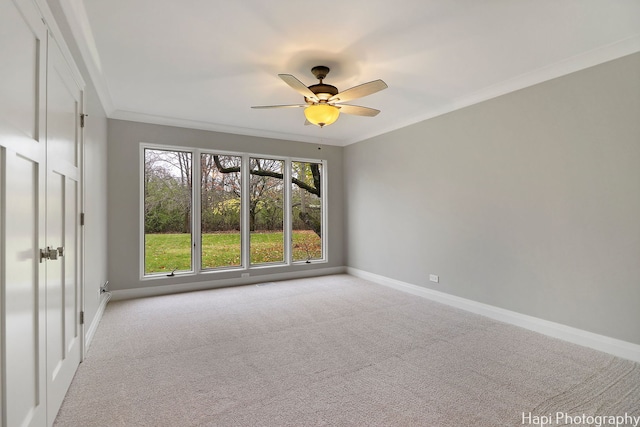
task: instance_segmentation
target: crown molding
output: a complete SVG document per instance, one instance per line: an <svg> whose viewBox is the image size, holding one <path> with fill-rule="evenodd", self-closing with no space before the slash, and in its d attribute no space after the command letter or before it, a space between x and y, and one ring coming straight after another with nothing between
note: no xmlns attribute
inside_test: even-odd
<svg viewBox="0 0 640 427"><path fill-rule="evenodd" d="M318 144L338 146L344 146L343 141L339 140L295 134L232 126L213 123L209 122L175 118L121 110L115 110L108 118L114 119L178 127L242 135L265 138L285 140Z"/></svg>

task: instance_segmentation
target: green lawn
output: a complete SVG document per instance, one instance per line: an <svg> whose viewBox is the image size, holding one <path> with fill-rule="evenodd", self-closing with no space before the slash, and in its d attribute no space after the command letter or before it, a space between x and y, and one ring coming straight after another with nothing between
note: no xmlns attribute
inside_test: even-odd
<svg viewBox="0 0 640 427"><path fill-rule="evenodd" d="M169 272L175 269L180 270L191 270L191 255L190 250L191 242L190 235L184 234L145 234L145 273Z"/></svg>
<svg viewBox="0 0 640 427"><path fill-rule="evenodd" d="M154 273L169 272L175 269L182 271L191 269L190 235L184 234L146 234L145 239L145 274ZM240 233L208 233L202 235L202 268L211 268L237 266L241 265L240 244ZM256 264L283 261L283 233L251 233L251 263ZM313 231L297 230L293 232L293 243L292 248L294 261L303 261L322 257L320 238Z"/></svg>

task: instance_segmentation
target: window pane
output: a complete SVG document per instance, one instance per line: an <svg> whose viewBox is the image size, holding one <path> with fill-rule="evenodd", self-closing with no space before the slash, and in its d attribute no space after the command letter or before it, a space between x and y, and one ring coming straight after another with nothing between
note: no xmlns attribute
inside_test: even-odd
<svg viewBox="0 0 640 427"><path fill-rule="evenodd" d="M192 180L191 153L187 152L150 149L145 149L144 201L145 253L145 263L144 270L145 274L161 273L175 271L192 271L192 216L191 212L192 200Z"/></svg>
<svg viewBox="0 0 640 427"><path fill-rule="evenodd" d="M291 193L292 201L292 255L293 261L308 261L322 258L322 223L321 178L322 168L320 163L292 162L292 189Z"/></svg>
<svg viewBox="0 0 640 427"><path fill-rule="evenodd" d="M210 154L201 154L201 198L202 268L207 269L225 267L234 267L241 266L241 183L240 179L241 157Z"/></svg>
<svg viewBox="0 0 640 427"><path fill-rule="evenodd" d="M276 262L284 262L283 208L284 192L283 180L284 160L250 158L250 199L249 203L250 241L250 260L252 264Z"/></svg>

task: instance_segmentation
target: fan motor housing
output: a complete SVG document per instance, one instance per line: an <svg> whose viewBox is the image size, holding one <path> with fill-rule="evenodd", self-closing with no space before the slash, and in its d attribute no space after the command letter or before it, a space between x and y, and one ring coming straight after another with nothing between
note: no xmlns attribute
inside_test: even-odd
<svg viewBox="0 0 640 427"><path fill-rule="evenodd" d="M322 83L316 84L308 87L313 93L317 95L320 100L326 100L335 95L340 91L334 86Z"/></svg>

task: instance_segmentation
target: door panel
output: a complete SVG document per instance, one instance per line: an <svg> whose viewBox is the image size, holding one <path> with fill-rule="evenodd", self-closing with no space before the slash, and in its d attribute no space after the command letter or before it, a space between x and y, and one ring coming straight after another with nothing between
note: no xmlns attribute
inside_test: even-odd
<svg viewBox="0 0 640 427"><path fill-rule="evenodd" d="M39 131L39 91L42 83L41 79L40 66L44 64L44 58L41 54L46 44L46 39L43 25L36 10L31 2L23 1L17 1L22 11L11 1L3 1L0 11L0 58L4 58L1 69L2 74L0 80L0 108L1 126L18 135L37 140ZM11 57L10 61L4 60Z"/></svg>
<svg viewBox="0 0 640 427"><path fill-rule="evenodd" d="M64 297L63 286L64 280L63 257L47 261L46 276L47 334L47 369L49 381L55 381L61 368L62 363L66 358L64 340ZM51 171L47 177L47 246L54 249L62 245L64 209L63 188L64 176Z"/></svg>
<svg viewBox="0 0 640 427"><path fill-rule="evenodd" d="M47 88L48 93L47 106L47 141L48 151L54 155L66 164L73 167L78 167L78 150L76 124L79 112L78 88L70 78L62 73L69 71L65 69L65 64L53 64L49 69ZM51 64L54 58L49 58Z"/></svg>
<svg viewBox="0 0 640 427"><path fill-rule="evenodd" d="M77 250L79 238L78 229L79 207L78 192L78 182L69 178L65 178L65 182L64 195L65 205L64 209L65 213L64 239L63 243L64 251L64 255L62 259L65 273L64 280L65 287L63 293L64 301L65 319L69 319L65 324L65 351L69 352L73 351L74 345L81 340L80 323L79 314L81 310L80 303L81 299L79 283L79 254Z"/></svg>
<svg viewBox="0 0 640 427"><path fill-rule="evenodd" d="M35 4L28 0L0 1L0 55L2 62L0 74L0 236L4 244L0 244L0 360L0 426L42 426L46 424L46 386L45 263L39 263L39 249L45 245L45 143L41 138L44 134L46 59L47 33Z"/></svg>
<svg viewBox="0 0 640 427"><path fill-rule="evenodd" d="M79 115L82 99L82 92L66 63L54 39L50 38L48 46L47 93L47 229L46 234L47 246L60 249L57 260L47 260L47 413L48 425L52 424L81 359L82 339L79 315L81 303L81 285L79 279L78 249L79 245L79 168L80 136Z"/></svg>
<svg viewBox="0 0 640 427"><path fill-rule="evenodd" d="M6 238L6 254L4 266L5 294L6 367L6 381L7 385L6 404L6 426L44 425L45 420L44 367L44 328L44 302L43 287L39 286L40 265L38 257L37 245L39 232L39 165L31 159L25 158L13 152L5 152L3 156L4 164L2 168L6 185L3 206L10 205L11 209L6 209L4 217L5 221L4 234Z"/></svg>

